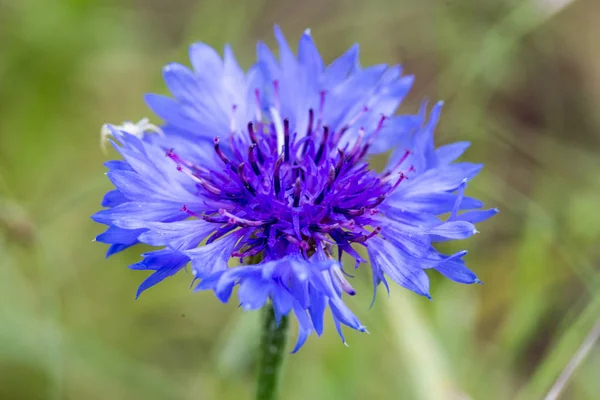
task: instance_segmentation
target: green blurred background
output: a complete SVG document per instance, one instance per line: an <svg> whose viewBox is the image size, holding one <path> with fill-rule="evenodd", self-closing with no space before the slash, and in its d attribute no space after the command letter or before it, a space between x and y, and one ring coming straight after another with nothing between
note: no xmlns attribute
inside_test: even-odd
<svg viewBox="0 0 600 400"><path fill-rule="evenodd" d="M294 42L308 26L327 62L355 42L360 42L363 65L399 62L418 79L403 111L415 112L422 98L447 100L438 133L438 143L469 139L474 144L463 159L486 163L486 168L470 186L469 192L503 213L478 227L482 234L446 250L471 249L466 261L486 285L464 286L432 277L432 302L395 288L387 299L383 291L370 311L371 290L368 268L363 268L354 283L360 294L348 300L371 334L346 331L349 348L342 346L330 320L323 338L311 337L302 350L285 361L283 399L538 399L544 396L600 318L600 211L600 46L600 3L596 0L423 0L236 1L232 0L0 0L0 399L251 399L258 316L218 302L212 293L192 293L189 274L181 273L134 299L135 291L145 273L126 269L144 249L138 247L104 260L105 246L91 240L104 229L89 218L110 186L101 163L106 159L99 146L99 126L147 116L158 123L142 103L143 92L165 92L160 68L169 61L186 62L187 44L200 40L219 48L229 41L244 68L252 63L257 39L273 45L272 26L277 22ZM562 392L565 399L600 399L600 349L591 349Z"/></svg>

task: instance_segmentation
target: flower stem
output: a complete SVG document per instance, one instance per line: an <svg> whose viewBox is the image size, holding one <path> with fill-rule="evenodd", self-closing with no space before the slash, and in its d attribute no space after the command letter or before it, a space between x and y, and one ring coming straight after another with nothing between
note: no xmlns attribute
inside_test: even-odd
<svg viewBox="0 0 600 400"><path fill-rule="evenodd" d="M256 398L258 400L272 400L277 399L278 383L282 365L285 348L288 324L288 316L283 316L278 326L272 305L269 303L263 308L263 320L261 341L259 357Z"/></svg>

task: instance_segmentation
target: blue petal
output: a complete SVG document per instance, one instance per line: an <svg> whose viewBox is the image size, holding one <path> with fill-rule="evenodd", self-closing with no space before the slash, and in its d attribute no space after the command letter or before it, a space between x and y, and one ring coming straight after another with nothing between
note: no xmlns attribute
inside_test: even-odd
<svg viewBox="0 0 600 400"><path fill-rule="evenodd" d="M240 286L238 293L239 300L241 305L244 310L255 310L262 307L268 299L270 292L270 282L263 281L259 276L247 277Z"/></svg>
<svg viewBox="0 0 600 400"><path fill-rule="evenodd" d="M423 129L414 136L414 148L412 149L415 155L413 159L413 165L417 172L421 173L437 165L437 160L434 145L434 131L440 116L443 104L443 102L438 102L433 108L430 113L429 120ZM424 112L427 103L424 102L421 109L420 114Z"/></svg>
<svg viewBox="0 0 600 400"><path fill-rule="evenodd" d="M402 255L400 251L389 242L379 237L373 237L368 244L368 251L373 268L383 272L398 284L423 296L430 298L429 291L429 281L427 275L420 267L411 265L406 262L406 257Z"/></svg>
<svg viewBox="0 0 600 400"><path fill-rule="evenodd" d="M120 243L118 244L112 244L107 251L106 256L107 258L114 254L122 251L138 243L126 244Z"/></svg>
<svg viewBox="0 0 600 400"><path fill-rule="evenodd" d="M277 80L280 79L280 71L279 66L277 60L267 45L259 41L257 44L257 57L259 61L259 66L265 74L269 81Z"/></svg>
<svg viewBox="0 0 600 400"><path fill-rule="evenodd" d="M236 81L243 81L244 77L244 71L240 67L236 60L235 55L230 45L226 44L224 48L224 58L223 56L224 64L224 72L225 76L230 78Z"/></svg>
<svg viewBox="0 0 600 400"><path fill-rule="evenodd" d="M333 315L333 319L336 330L338 333L338 334L342 340L342 342L344 345L348 345L347 344L344 337L340 321L334 316Z"/></svg>
<svg viewBox="0 0 600 400"><path fill-rule="evenodd" d="M229 271L225 270L222 270L204 278L202 278L195 288L195 291L206 290L212 290L216 288L216 286L223 275Z"/></svg>
<svg viewBox="0 0 600 400"><path fill-rule="evenodd" d="M298 350L306 340L309 334L314 330L320 335L323 331L323 318L326 305L329 304L335 319L355 329L364 331L362 324L344 303L336 290L330 268L339 264L331 260L320 260L314 257L309 262L298 254L294 253L281 259L269 261L254 265L237 267L217 272L202 279L196 290L212 289L220 300L224 302L228 301L235 285L240 285L238 293L241 306L247 310L259 309L270 296L274 307L276 320L280 321L282 316L293 310L299 322L299 337L294 351Z"/></svg>
<svg viewBox="0 0 600 400"><path fill-rule="evenodd" d="M383 227L381 231L382 236L387 239L400 249L410 255L416 257L424 256L428 252L431 245L431 240L428 234L423 233L407 232L403 225L389 221L388 225Z"/></svg>
<svg viewBox="0 0 600 400"><path fill-rule="evenodd" d="M309 294L309 285L307 281L298 279L294 277L289 281L288 287L294 298L299 302L301 307L305 309L309 307L310 303Z"/></svg>
<svg viewBox="0 0 600 400"><path fill-rule="evenodd" d="M121 228L128 229L137 229L146 228L149 222L162 221L179 218L184 218L188 216L173 204L165 203L153 203L127 202L106 210L102 210L91 216L94 221L108 225L114 225Z"/></svg>
<svg viewBox="0 0 600 400"><path fill-rule="evenodd" d="M439 147L436 151L436 156L438 160L438 166L444 166L448 165L460 157L464 152L470 146L470 142L458 142Z"/></svg>
<svg viewBox="0 0 600 400"><path fill-rule="evenodd" d="M117 170L108 172L107 175L111 181L123 194L123 195L129 199L150 198L154 198L155 191L149 188L146 181L137 173L132 171L123 171Z"/></svg>
<svg viewBox="0 0 600 400"><path fill-rule="evenodd" d="M465 179L469 179L476 175L484 165L480 164L462 163L460 164L455 164L441 168L430 169L414 178L408 180L405 185L404 181L398 190L404 196L408 196L431 193L453 191L457 189Z"/></svg>
<svg viewBox="0 0 600 400"><path fill-rule="evenodd" d="M183 253L166 248L148 252L142 254L143 258L140 262L130 265L129 268L135 270L157 270L165 268L167 269L180 268L189 262L189 258Z"/></svg>
<svg viewBox="0 0 600 400"><path fill-rule="evenodd" d="M424 213L437 215L449 212L452 210L456 201L457 195L452 193L443 192L439 193L434 193L415 195L404 198L393 195L389 198L388 202L391 207L396 207L400 209L415 213ZM470 209L483 207L483 203L479 200L468 197L464 197L459 209Z"/></svg>
<svg viewBox="0 0 600 400"><path fill-rule="evenodd" d="M372 268L372 279L374 291L373 290L373 295L371 303L369 307L372 308L374 304L376 299L377 289L380 283L384 282L383 283L389 297L390 292L389 287L389 286L382 271L378 268Z"/></svg>
<svg viewBox="0 0 600 400"><path fill-rule="evenodd" d="M291 294L284 288L279 285L274 285L271 294L274 309L277 322L278 324L281 320L281 317L288 314L291 310L293 306L294 300Z"/></svg>
<svg viewBox="0 0 600 400"><path fill-rule="evenodd" d="M169 246L175 249L187 249L195 247L212 232L216 229L215 224L198 219L166 223L157 222L148 224L148 231L140 235L139 240L144 243L154 246Z"/></svg>
<svg viewBox="0 0 600 400"><path fill-rule="evenodd" d="M474 224L486 220L499 213L499 210L496 208L487 210L469 211L461 214L456 217L456 219L472 223Z"/></svg>
<svg viewBox="0 0 600 400"><path fill-rule="evenodd" d="M384 203L382 210L386 218L392 219L402 225L402 229L411 232L415 231L419 232L423 232L440 224L440 219L434 215L427 212L413 212L405 210L401 205L401 202L398 202L399 207L392 207ZM385 220L381 222L385 224Z"/></svg>
<svg viewBox="0 0 600 400"><path fill-rule="evenodd" d="M130 266L131 269L140 270L157 270L141 283L137 291L136 298L140 296L142 292L155 285L170 276L174 275L182 269L190 259L183 254L166 249L143 254L145 258L139 263Z"/></svg>
<svg viewBox="0 0 600 400"><path fill-rule="evenodd" d="M298 60L305 67L308 76L318 77L324 69L324 65L320 55L313 41L309 31L307 30L302 36L299 43L298 56Z"/></svg>
<svg viewBox="0 0 600 400"><path fill-rule="evenodd" d="M326 306L326 298L322 293L318 291L313 288L309 288L310 302L310 306L308 310L316 333L320 336L323 332L324 324L324 314Z"/></svg>
<svg viewBox="0 0 600 400"><path fill-rule="evenodd" d="M187 102L193 104L198 97L198 92L200 91L197 80L192 71L191 71L186 67L177 63L170 63L163 68L163 77L171 93L177 100Z"/></svg>
<svg viewBox="0 0 600 400"><path fill-rule="evenodd" d="M436 236L442 239L451 239L458 240L465 239L477 233L477 231L474 225L468 222L464 221L449 221L438 226L428 231L429 234Z"/></svg>
<svg viewBox="0 0 600 400"><path fill-rule="evenodd" d="M328 101L324 117L329 121L331 126L337 129L341 128L344 124L348 123L360 113L366 105L365 101L374 93L377 87L377 83L388 68L387 65L375 65L367 68L351 76L346 80L335 88L330 91L329 95L332 101ZM351 136L352 132L357 131L360 125L355 124L355 128L348 131L344 137ZM339 144L343 147L343 142Z"/></svg>
<svg viewBox="0 0 600 400"><path fill-rule="evenodd" d="M274 29L275 36L279 46L279 53L280 61L282 69L288 73L294 71L297 64L296 59L288 44L288 43L279 26L275 24Z"/></svg>
<svg viewBox="0 0 600 400"><path fill-rule="evenodd" d="M469 284L478 283L480 282L476 275L472 271L466 267L462 261L450 261L446 262L442 262L434 268L443 275L448 278L452 280L460 283Z"/></svg>
<svg viewBox="0 0 600 400"><path fill-rule="evenodd" d="M329 305L331 309L332 313L335 317L340 322L356 330L363 332L366 331L364 327L358 319L339 297L331 297L329 300Z"/></svg>
<svg viewBox="0 0 600 400"><path fill-rule="evenodd" d="M414 76L408 76L400 77L403 69L397 65L391 67L385 71L378 83L375 93L372 94L366 104L374 112L369 113L364 123L365 129L375 129L382 115L386 116L390 116L394 114L399 106L410 90L414 81Z"/></svg>
<svg viewBox="0 0 600 400"><path fill-rule="evenodd" d="M221 76L223 68L223 63L220 56L213 48L206 44L199 42L191 45L189 49L189 58L196 74L204 79L209 80Z"/></svg>
<svg viewBox="0 0 600 400"><path fill-rule="evenodd" d="M197 122L191 119L182 112L181 107L175 100L163 95L151 94L145 94L144 99L149 108L160 118L172 125L182 128L189 126L193 126L197 124Z"/></svg>
<svg viewBox="0 0 600 400"><path fill-rule="evenodd" d="M465 178L458 188L457 193L457 197L454 205L450 213L450 215L448 219L449 221L457 219L456 218L459 210L464 198L464 193L466 189L467 185L468 179Z"/></svg>
<svg viewBox="0 0 600 400"><path fill-rule="evenodd" d="M112 160L104 162L104 166L110 170L126 170L133 171L133 168L126 162L122 160Z"/></svg>
<svg viewBox="0 0 600 400"><path fill-rule="evenodd" d="M237 231L215 241L207 245L202 246L192 250L185 251L185 254L191 259L194 275L199 278L204 278L216 272L227 269L228 262L231 257L231 253L238 240L243 232Z"/></svg>
<svg viewBox="0 0 600 400"><path fill-rule="evenodd" d="M402 115L388 118L384 123L383 127L377 135L373 143L370 148L370 153L375 154L393 149L397 150L394 155L390 160L389 165L393 166L409 147L410 136L415 129L417 129L421 122L419 117L414 115Z"/></svg>
<svg viewBox="0 0 600 400"><path fill-rule="evenodd" d="M141 293L160 282L166 278L171 276L175 274L180 270L177 269L162 269L157 271L152 274L146 279L140 285L136 293L136 300L141 294Z"/></svg>
<svg viewBox="0 0 600 400"><path fill-rule="evenodd" d="M223 302L227 302L231 295L234 287L237 284L244 286L249 282L250 288L258 286L252 284L253 281L261 284L259 286L261 291L265 288L261 285L263 283L268 286L268 281L262 280L261 282L260 273L258 266L250 266L240 267L229 269L225 271L218 271L203 281L197 288L198 290L207 289L213 289L217 297ZM241 292L245 296L251 296L252 294L245 290ZM214 283L208 286L202 284L207 280ZM218 280L213 280L212 276L221 274ZM267 295L269 294L267 289Z"/></svg>
<svg viewBox="0 0 600 400"><path fill-rule="evenodd" d="M336 85L347 79L348 75L352 74L360 69L359 60L359 44L354 44L341 56L332 62L327 68L325 72L325 88L332 88Z"/></svg>
<svg viewBox="0 0 600 400"><path fill-rule="evenodd" d="M291 354L296 353L302 346L306 341L312 330L312 324L307 314L306 310L302 308L296 303L293 308L295 314L298 321L298 338L295 346Z"/></svg>
<svg viewBox="0 0 600 400"><path fill-rule="evenodd" d="M127 201L127 199L120 191L116 190L113 190L106 193L101 203L102 208L103 207L113 207L123 203Z"/></svg>
<svg viewBox="0 0 600 400"><path fill-rule="evenodd" d="M138 243L138 236L147 230L143 229L138 229L132 230L119 228L115 226L110 226L105 232L101 234L96 237L96 241L109 244L123 244L132 245Z"/></svg>

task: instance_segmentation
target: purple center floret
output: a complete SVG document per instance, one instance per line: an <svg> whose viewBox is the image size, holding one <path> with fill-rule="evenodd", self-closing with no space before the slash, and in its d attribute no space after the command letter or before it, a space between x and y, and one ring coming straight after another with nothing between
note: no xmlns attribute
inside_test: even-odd
<svg viewBox="0 0 600 400"><path fill-rule="evenodd" d="M248 228L245 240L241 240L231 255L242 259L264 252L268 260L284 257L289 244L299 247L307 258L321 248L332 258L336 246L339 260L345 251L359 263L366 261L350 246L354 243L363 244L381 230L372 217L379 212L377 208L385 199L415 169L410 165L403 165L410 154L408 150L392 170L405 170L399 173L384 172L380 174L372 170L364 160L369 148L387 117L383 116L374 131L367 135L361 127L358 139L340 148L338 144L353 122L336 131L330 130L317 112L310 108L308 128L304 136L292 131L286 118L280 123L262 119L248 122L245 131L232 128L225 145L220 137L214 138L214 150L222 167L220 171L210 170L182 159L173 148L166 153L176 164L177 169L189 176L196 184L200 193L214 208L201 214L183 205L183 210L192 216L219 225L215 233L207 239L207 245L239 227Z"/></svg>

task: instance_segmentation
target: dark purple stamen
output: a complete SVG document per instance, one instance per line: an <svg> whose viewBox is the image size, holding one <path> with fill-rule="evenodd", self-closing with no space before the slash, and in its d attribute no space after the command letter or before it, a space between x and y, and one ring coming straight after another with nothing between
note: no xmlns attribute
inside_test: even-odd
<svg viewBox="0 0 600 400"><path fill-rule="evenodd" d="M312 135L312 132L314 120L314 112L312 108L310 109L309 110L309 118L308 123L306 136L309 137Z"/></svg>
<svg viewBox="0 0 600 400"><path fill-rule="evenodd" d="M229 219L220 215L219 216L211 215L204 214L203 216L202 214L202 219L208 222L214 223L218 223L222 224L227 222L228 220Z"/></svg>
<svg viewBox="0 0 600 400"><path fill-rule="evenodd" d="M299 176L296 180L294 191L294 196L293 207L297 207L299 206L301 191L302 188L301 183L302 185L301 180Z"/></svg>
<svg viewBox="0 0 600 400"><path fill-rule="evenodd" d="M296 245L304 250L308 250L310 248L309 244L305 241L303 240L299 240L293 236L291 235L286 235L285 238L290 242Z"/></svg>
<svg viewBox="0 0 600 400"><path fill-rule="evenodd" d="M387 196L385 194L383 195L378 196L374 202L368 205L369 208L373 208L378 206L379 205L385 200Z"/></svg>
<svg viewBox="0 0 600 400"><path fill-rule="evenodd" d="M213 194L218 196L222 194L222 190L217 187L209 181L204 179L198 178L199 182L199 183L204 189Z"/></svg>
<svg viewBox="0 0 600 400"><path fill-rule="evenodd" d="M250 140L251 138L252 143L257 143L256 133L255 131L253 122L249 122L247 125L247 129L249 134Z"/></svg>
<svg viewBox="0 0 600 400"><path fill-rule="evenodd" d="M357 158L362 159L367 153L370 147L374 141L377 135L381 130L385 121L388 118L384 115L382 115L377 127L373 133L370 136L367 142L360 152Z"/></svg>
<svg viewBox="0 0 600 400"><path fill-rule="evenodd" d="M280 156L277 160L275 164L274 171L274 190L277 198L279 194L281 189L280 172L282 161L283 163L283 158Z"/></svg>
<svg viewBox="0 0 600 400"><path fill-rule="evenodd" d="M371 233L367 235L363 235L358 237L353 240L354 242L363 243L372 237L377 235L381 231L381 227L379 226L377 226Z"/></svg>
<svg viewBox="0 0 600 400"><path fill-rule="evenodd" d="M219 138L218 136L214 139L215 147L215 151L221 160L224 164L229 166L233 172L236 172L235 167L229 160L219 145Z"/></svg>
<svg viewBox="0 0 600 400"><path fill-rule="evenodd" d="M257 191L253 188L244 174L244 170L245 162L244 164L243 162L239 164L237 171L240 178L245 188L250 192L252 196L256 196Z"/></svg>
<svg viewBox="0 0 600 400"><path fill-rule="evenodd" d="M250 257L259 253L264 249L266 243L262 243L258 242L249 247L243 251L236 251L232 252L232 256L237 257L243 258L246 257Z"/></svg>
<svg viewBox="0 0 600 400"><path fill-rule="evenodd" d="M219 157L224 163L228 165L231 162L223 152L219 145L220 143L220 139L219 137L215 137L214 140L214 147L215 151Z"/></svg>
<svg viewBox="0 0 600 400"><path fill-rule="evenodd" d="M326 233L332 231L332 230L340 228L341 226L338 222L334 224L328 225L310 224L309 227L310 230L316 232Z"/></svg>
<svg viewBox="0 0 600 400"><path fill-rule="evenodd" d="M411 151L407 149L403 155L393 168L383 174L383 177L386 177L392 174L396 169L400 167L412 152ZM411 166L410 168L413 169L415 169Z"/></svg>
<svg viewBox="0 0 600 400"><path fill-rule="evenodd" d="M260 176L260 170L258 165L254 156L254 150L257 146L255 142L249 147L248 154L248 159L251 165L252 169L256 176Z"/></svg>
<svg viewBox="0 0 600 400"><path fill-rule="evenodd" d="M258 227L263 226L267 224L274 224L277 220L272 218L268 220L251 220L240 217L231 213L224 209L220 209L219 214L229 218L230 223L248 227L250 226L254 227Z"/></svg>
<svg viewBox="0 0 600 400"><path fill-rule="evenodd" d="M179 163L176 167L178 171L182 172L192 179L195 182L204 188L204 189L213 194L219 196L222 194L222 190L217 187L211 182L205 179L201 178L197 175L188 170L183 168Z"/></svg>
<svg viewBox="0 0 600 400"><path fill-rule="evenodd" d="M174 149L170 148L172 149L167 150L166 155L168 157L174 161L178 164L182 164L185 162L175 153Z"/></svg>
<svg viewBox="0 0 600 400"><path fill-rule="evenodd" d="M316 199L315 198L314 204L316 205L320 205L324 199L326 194L326 190L324 188Z"/></svg>
<svg viewBox="0 0 600 400"><path fill-rule="evenodd" d="M257 145L256 149L257 151L257 155L259 163L264 164L264 157L258 144L258 140L256 134L253 122L249 122L247 126L248 132L252 143Z"/></svg>
<svg viewBox="0 0 600 400"><path fill-rule="evenodd" d="M336 179L339 175L342 169L345 159L345 153L343 150L339 149L338 148L339 158L337 164L336 162L335 173L335 174Z"/></svg>
<svg viewBox="0 0 600 400"><path fill-rule="evenodd" d="M376 137L383 127L384 123L387 118L385 115L382 115L379 122L377 127L375 130L371 135L369 139L369 143L372 143L373 141Z"/></svg>
<svg viewBox="0 0 600 400"><path fill-rule="evenodd" d="M364 137L364 128L361 127L359 131L359 135L357 140L353 147L348 155L348 160L352 160L359 151L361 149Z"/></svg>
<svg viewBox="0 0 600 400"><path fill-rule="evenodd" d="M333 209L334 212L349 216L360 216L364 214L366 210L366 207L362 207L359 209L347 209L336 206L334 206Z"/></svg>
<svg viewBox="0 0 600 400"><path fill-rule="evenodd" d="M187 205L184 204L180 210L186 213L191 216L196 217L201 217L201 216L195 213L188 208Z"/></svg>
<svg viewBox="0 0 600 400"><path fill-rule="evenodd" d="M328 177L327 186L327 190L329 191L331 189L336 178L336 171L334 166L332 165L330 165L329 173Z"/></svg>
<svg viewBox="0 0 600 400"><path fill-rule="evenodd" d="M289 121L288 119L284 119L283 123L284 127L284 148L285 162L289 162L290 158L290 136L289 125Z"/></svg>
<svg viewBox="0 0 600 400"><path fill-rule="evenodd" d="M313 131L314 117L314 113L313 108L309 109L309 117L305 139L307 139L304 144L303 150L302 153L303 157L305 155L308 149L309 138L310 140Z"/></svg>
<svg viewBox="0 0 600 400"><path fill-rule="evenodd" d="M233 224L228 224L220 228L211 236L207 239L206 244L210 244L216 240L230 232L238 227L237 225Z"/></svg>
<svg viewBox="0 0 600 400"><path fill-rule="evenodd" d="M361 152L360 153L357 158L360 159L362 159L367 153L370 147L371 143L367 143L363 148Z"/></svg>
<svg viewBox="0 0 600 400"><path fill-rule="evenodd" d="M329 134L329 130L327 126L323 126L323 138L321 144L317 153L315 157L315 164L317 164L318 165L324 152L327 145Z"/></svg>
<svg viewBox="0 0 600 400"><path fill-rule="evenodd" d="M334 138L334 142L337 143L342 137L346 131L350 128L348 125L344 125L336 134Z"/></svg>

